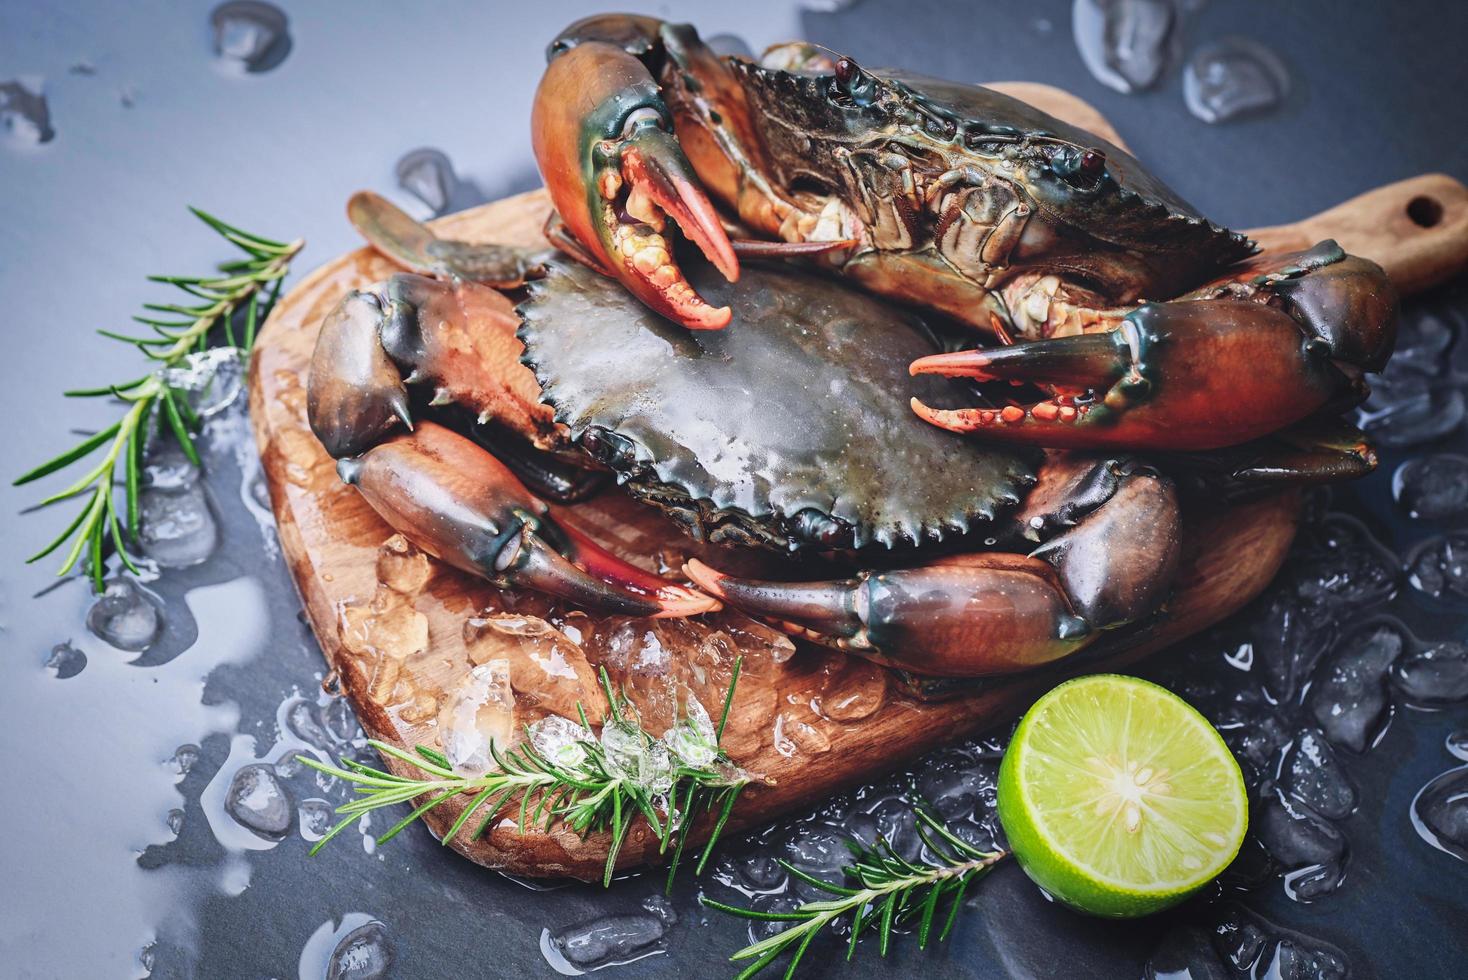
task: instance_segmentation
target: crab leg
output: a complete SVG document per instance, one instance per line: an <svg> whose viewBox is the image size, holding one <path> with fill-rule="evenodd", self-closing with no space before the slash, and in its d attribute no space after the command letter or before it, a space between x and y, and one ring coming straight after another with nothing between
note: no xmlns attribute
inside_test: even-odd
<svg viewBox="0 0 1468 980"><path fill-rule="evenodd" d="M656 580L612 555L577 532L570 554L582 558L585 568L564 556L553 543L564 540L566 531L550 518L546 504L534 497L504 465L471 441L437 424L424 422L413 431L382 442L355 459L340 460L337 469L387 523L425 551L458 568L484 578L501 587L528 588L564 598L573 603L635 616L671 617L692 615L718 608L717 601L686 588Z"/></svg>
<svg viewBox="0 0 1468 980"><path fill-rule="evenodd" d="M1084 501L1082 487L1095 487L1099 480L1078 480L1054 506L1072 524L1027 555L992 553L958 555L913 568L861 572L846 580L789 583L734 578L692 559L684 571L699 587L738 609L772 620L809 639L921 673L942 676L979 676L1020 671L1055 661L1087 645L1102 630L1141 618L1155 609L1169 588L1178 553L1178 507L1172 484L1149 471L1124 469L1111 475L1114 488L1104 502ZM1034 514L1035 526L1047 526L1046 515Z"/></svg>
<svg viewBox="0 0 1468 980"><path fill-rule="evenodd" d="M602 40L584 40L569 47L552 45L551 61L537 91L532 120L533 145L543 179L568 230L590 256L650 308L692 329L718 329L730 321L730 309L708 305L689 285L673 258L673 244L665 230L669 217L730 282L738 278L738 259L716 213L673 135L671 118L648 67L621 46Z"/></svg>
<svg viewBox="0 0 1468 980"><path fill-rule="evenodd" d="M911 372L1035 384L1050 389L1051 397L1029 405L957 410L933 408L914 399L913 410L925 420L951 431L977 433L987 438L1062 448L1102 447L1163 450L1209 450L1254 440L1326 409L1336 409L1365 395L1360 373L1380 369L1390 353L1396 297L1379 266L1345 254L1331 241L1306 252L1272 259L1235 278L1169 303L1146 303L1124 314L1110 331L921 358L911 364Z"/></svg>
<svg viewBox="0 0 1468 980"><path fill-rule="evenodd" d="M634 615L686 616L718 608L717 600L659 579L607 552L582 533L561 527L550 518L546 504L533 495L503 462L471 440L410 414L407 381L432 387L430 406L454 402L504 424L508 431L531 442L549 423L549 409L533 410L540 389L518 359L522 347L512 334L514 317L504 296L474 283L449 284L402 273L371 290L350 292L326 318L313 356L307 391L307 417L320 442L338 462L338 471L388 523L430 554L500 585L536 589L585 605Z"/></svg>
<svg viewBox="0 0 1468 980"><path fill-rule="evenodd" d="M490 243L469 243L438 238L433 231L376 193L369 191L358 191L348 200L347 215L352 224L378 252L409 271L430 276L459 278L498 288L518 287L541 271L541 256L532 250Z"/></svg>

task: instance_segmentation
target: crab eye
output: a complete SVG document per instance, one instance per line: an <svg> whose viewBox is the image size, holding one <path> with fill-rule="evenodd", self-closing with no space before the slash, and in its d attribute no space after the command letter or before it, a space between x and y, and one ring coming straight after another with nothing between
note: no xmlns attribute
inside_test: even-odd
<svg viewBox="0 0 1468 980"><path fill-rule="evenodd" d="M626 139L632 136L637 130L649 125L660 129L665 128L661 114L656 110L650 107L643 106L632 111L624 120L622 130L622 138Z"/></svg>
<svg viewBox="0 0 1468 980"><path fill-rule="evenodd" d="M836 61L833 72L833 94L862 106L870 105L876 98L876 79L864 70L852 59L843 57Z"/></svg>
<svg viewBox="0 0 1468 980"><path fill-rule="evenodd" d="M1103 153L1095 149L1072 146L1063 146L1052 152L1050 159L1051 169L1066 182L1080 189L1090 190L1098 186L1106 175L1106 159Z"/></svg>

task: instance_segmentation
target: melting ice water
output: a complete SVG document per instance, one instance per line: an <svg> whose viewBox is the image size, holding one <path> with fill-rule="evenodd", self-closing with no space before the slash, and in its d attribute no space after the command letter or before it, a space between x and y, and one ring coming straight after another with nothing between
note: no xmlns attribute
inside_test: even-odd
<svg viewBox="0 0 1468 980"><path fill-rule="evenodd" d="M659 894L645 898L639 912L610 915L579 923L554 931L546 929L541 932L540 949L547 963L561 975L575 976L610 966L623 965L664 951L662 941L678 919L673 906Z"/></svg>
<svg viewBox="0 0 1468 980"><path fill-rule="evenodd" d="M163 623L163 615L158 600L149 594L130 577L121 577L107 580L104 592L94 600L86 618L87 627L96 636L112 646L124 651L139 652L147 650L159 636Z"/></svg>
<svg viewBox="0 0 1468 980"><path fill-rule="evenodd" d="M298 966L299 980L381 980L389 976L396 955L386 925L366 913L348 912L339 921L328 920L316 929L302 950Z"/></svg>
<svg viewBox="0 0 1468 980"><path fill-rule="evenodd" d="M51 124L49 107L39 79L29 80L16 79L0 83L0 125L12 145L23 147L33 146L48 142L54 138L55 131Z"/></svg>
<svg viewBox="0 0 1468 980"><path fill-rule="evenodd" d="M1096 79L1111 88L1124 93L1144 90L1154 85L1176 55L1176 11L1171 0L1073 0L1072 25L1075 41L1083 62Z"/></svg>
<svg viewBox="0 0 1468 980"><path fill-rule="evenodd" d="M1185 102L1191 114L1208 123L1217 123L1247 115L1265 112L1282 102L1289 93L1289 73L1279 56L1259 42L1234 36L1201 47L1190 59L1183 73L1183 89Z"/></svg>
<svg viewBox="0 0 1468 980"><path fill-rule="evenodd" d="M85 668L87 661L86 654L69 642L54 645L46 661L46 667L51 670L57 679L69 679L76 676Z"/></svg>
<svg viewBox="0 0 1468 980"><path fill-rule="evenodd" d="M273 766L261 764L253 764L239 768L232 778L225 797L225 810L236 822L266 838L279 838L290 829L293 813L293 803L288 790L281 782Z"/></svg>
<svg viewBox="0 0 1468 980"><path fill-rule="evenodd" d="M1411 807L1412 822L1419 835L1431 845L1462 860L1468 861L1468 766L1441 774L1422 788L1413 800Z"/></svg>
<svg viewBox="0 0 1468 980"><path fill-rule="evenodd" d="M220 63L241 74L267 72L279 66L291 52L292 42L285 13L278 7L262 0L228 0L214 8L210 15L214 51Z"/></svg>

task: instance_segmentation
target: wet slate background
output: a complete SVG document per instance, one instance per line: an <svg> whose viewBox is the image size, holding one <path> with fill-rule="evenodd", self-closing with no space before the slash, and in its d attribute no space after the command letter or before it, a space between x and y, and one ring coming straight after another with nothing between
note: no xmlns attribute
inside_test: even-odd
<svg viewBox="0 0 1468 980"><path fill-rule="evenodd" d="M423 834L411 834L371 854L358 836L307 862L298 816L282 842L263 842L231 824L217 798L241 763L284 758L303 746L280 728L291 708L318 702L349 737L351 725L315 694L322 668L258 501L258 483L242 418L228 412L211 425L206 488L222 544L208 561L149 582L168 624L158 644L139 657L112 648L86 630L86 586L19 563L53 534L62 515L23 516L33 490L0 489L5 546L0 564L0 703L9 765L0 795L1 954L11 975L209 977L321 977L337 938L369 919L379 920L393 951L392 975L551 975L539 951L540 934L613 913L637 914L656 881L624 881L609 895L584 887L532 892L443 853ZM63 387L132 375L136 358L91 335L159 295L142 280L148 272L191 272L226 256L182 208L195 202L262 233L309 238L301 272L356 243L340 212L345 195L361 185L396 193L393 162L417 145L442 148L464 176L451 208L534 186L525 122L545 39L593 4L494 5L443 2L412 17L388 3L286 4L293 46L274 70L244 77L221 66L211 52L207 3L41 4L0 0L0 83L16 77L47 95L55 136L41 146L0 130L0 296L4 296L4 457L13 473L56 450L69 430L96 427L111 411L57 397ZM1066 86L1099 106L1154 169L1217 220L1243 227L1306 215L1383 182L1436 168L1468 180L1464 60L1454 44L1468 31L1468 6L1447 4L1209 2L1186 20L1184 47L1231 32L1265 40L1283 55L1296 83L1283 108L1262 118L1209 128L1185 114L1175 67L1154 92L1124 97L1095 83L1076 57L1064 0L1021 5L867 1L839 14L808 14L787 3L677 4L676 15L761 45L799 34L876 63L899 63L962 79L1028 78ZM1468 724L1462 705L1432 714L1400 706L1373 752L1344 762L1362 803L1340 826L1350 847L1342 886L1309 905L1291 901L1277 878L1256 882L1244 901L1270 919L1340 948L1354 976L1452 976L1468 954L1468 865L1422 842L1407 816L1419 787L1456 764L1442 742ZM1091 922L1053 908L1010 869L985 886L949 947L922 955L903 943L888 968L944 976L1138 976L1163 938L1191 919L1210 928L1219 917L1211 907L1125 927ZM1388 452L1379 474L1332 497L1399 556L1465 520L1412 521L1390 495L1393 470L1410 454L1468 448L1458 426L1434 442ZM673 901L680 917L656 955L608 975L717 975L717 960L745 940L742 924L698 914L687 882ZM1465 600L1429 597L1401 577L1389 609L1426 640L1468 640ZM1427 417L1450 420L1461 411L1460 378L1429 359ZM1198 677L1213 676L1229 636L1196 640L1172 656ZM1460 290L1416 308L1456 339L1468 304ZM847 973L818 959L808 975L878 975L885 967L870 956ZM285 780L297 798L341 796L298 773ZM1347 638L1361 634L1340 602L1324 607ZM1234 677L1223 686L1266 717L1249 685ZM844 820L898 784L888 784L837 810ZM192 744L199 758L180 775L176 748ZM66 668L46 667L56 645L70 642ZM1213 955L1193 976L1231 976Z"/></svg>

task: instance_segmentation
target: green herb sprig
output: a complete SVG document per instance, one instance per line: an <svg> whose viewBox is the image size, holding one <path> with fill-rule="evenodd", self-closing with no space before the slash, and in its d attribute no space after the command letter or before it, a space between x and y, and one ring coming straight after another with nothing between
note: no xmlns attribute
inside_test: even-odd
<svg viewBox="0 0 1468 980"><path fill-rule="evenodd" d="M94 589L103 591L106 549L110 544L128 569L138 572L124 541L138 541L140 476L150 423L156 415L171 430L190 462L197 467L200 459L191 434L200 424L185 391L175 386L170 376L189 354L208 349L211 331L221 324L224 343L246 352L253 344L256 330L277 299L291 261L304 246L304 241L280 242L246 232L195 208L189 209L219 235L246 253L244 258L218 265L218 275L196 277L152 276L148 279L178 288L196 301L145 305L146 314L132 318L153 331L154 336L130 336L99 329L101 335L134 346L158 365L152 372L125 382L64 392L69 397L116 397L127 405L123 418L14 480L14 485L24 485L67 467L106 447L101 459L71 485L41 501L40 506L90 494L80 512L52 542L27 560L34 563L73 541L57 575L65 575L75 567L85 551ZM123 471L123 503L121 514L115 497L119 463ZM234 317L244 308L243 338L236 336Z"/></svg>
<svg viewBox="0 0 1468 980"><path fill-rule="evenodd" d="M766 912L701 898L705 906L747 919L792 922L790 926L731 955L731 961L754 960L736 979L746 980L770 966L779 956L794 950L784 977L792 977L815 936L842 917L851 916L851 929L846 958L853 958L861 935L875 931L881 956L887 955L896 925L917 921L918 945L926 949L941 909L947 908L936 938L942 942L950 933L968 887L1008 855L1005 851L984 852L958 838L924 808L916 810L918 834L937 861L919 864L900 857L882 837L871 847L848 841L854 861L843 869L855 888L823 881L782 860L778 862L792 876L833 896L830 900L807 902L789 912Z"/></svg>
<svg viewBox="0 0 1468 980"><path fill-rule="evenodd" d="M610 886L618 854L636 817L640 814L658 836L661 854L677 839L668 877L670 885L682 854L685 830L700 812L719 811L696 868L701 871L750 776L733 765L720 746L742 663L736 659L713 746L707 746L707 761L697 763L674 756L666 813L659 813L659 799L614 762L598 740L579 740L580 759L552 762L527 743L502 751L491 742L490 751L496 767L478 776L456 773L443 753L419 745L414 754L378 740L368 740L371 747L426 774L421 778L403 777L344 758L339 768L302 755L296 758L311 768L353 784L359 796L336 809L344 818L309 851L313 856L332 838L371 811L422 799L411 812L377 839L383 844L435 808L461 795L473 795L440 841L446 845L459 836L471 819L478 818L469 839L480 838L498 814L515 806L519 831L547 829L559 821L583 837L595 832L608 832L611 838L602 884ZM642 727L632 702L614 691L604 667L599 675L611 710L607 724L623 725L649 749L657 743ZM578 704L582 726L591 730L584 709Z"/></svg>

